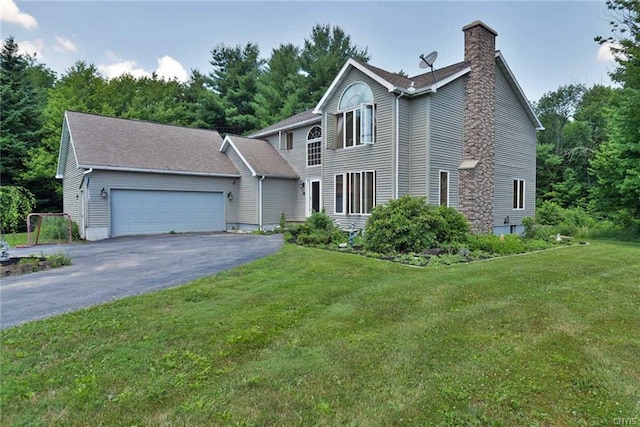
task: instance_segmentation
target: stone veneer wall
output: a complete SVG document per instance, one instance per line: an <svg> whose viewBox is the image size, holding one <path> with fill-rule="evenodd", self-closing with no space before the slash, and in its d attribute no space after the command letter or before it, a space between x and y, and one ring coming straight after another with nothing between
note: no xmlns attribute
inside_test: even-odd
<svg viewBox="0 0 640 427"><path fill-rule="evenodd" d="M495 38L498 34L482 22L477 21L463 27L465 42L465 61L470 62L471 68L466 85L464 113L464 128L463 161L477 161L477 166L459 170L459 209L468 219L471 224L473 233L489 233L493 231L494 168L495 114Z"/></svg>

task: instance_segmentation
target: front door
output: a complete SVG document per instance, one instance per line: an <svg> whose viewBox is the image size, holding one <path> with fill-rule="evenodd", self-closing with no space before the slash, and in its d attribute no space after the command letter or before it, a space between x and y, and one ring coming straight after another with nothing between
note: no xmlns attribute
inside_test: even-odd
<svg viewBox="0 0 640 427"><path fill-rule="evenodd" d="M321 198L321 180L307 180L308 195L307 200L307 216L310 216L313 212L317 212L321 211L322 207Z"/></svg>

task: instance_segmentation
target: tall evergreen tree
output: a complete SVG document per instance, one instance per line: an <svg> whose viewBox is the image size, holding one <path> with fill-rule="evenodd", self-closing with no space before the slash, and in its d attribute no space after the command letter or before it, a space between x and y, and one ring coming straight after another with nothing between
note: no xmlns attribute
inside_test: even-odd
<svg viewBox="0 0 640 427"><path fill-rule="evenodd" d="M191 75L185 90L185 101L187 105L187 114L189 118L189 126L204 129L218 129L224 126L224 109L220 97L213 89L213 83L211 77L202 73L197 70L192 70Z"/></svg>
<svg viewBox="0 0 640 427"><path fill-rule="evenodd" d="M0 168L0 174L3 185L22 185L21 173L25 170L25 161L31 149L38 146L41 136L41 129L43 121L43 111L46 101L46 88L38 87L36 77L42 77L36 72L30 71L31 58L21 55L18 51L19 47L12 37L8 37L3 44L0 54L0 97L1 103L0 126L0 145L1 149Z"/></svg>
<svg viewBox="0 0 640 427"><path fill-rule="evenodd" d="M225 123L219 130L225 133L231 133L242 134L259 128L260 124L256 116L255 105L255 99L257 92L257 82L263 72L262 67L265 61L259 58L259 47L255 44L249 43L242 47L238 45L234 47L229 47L222 44L217 46L211 51L212 57L211 63L213 70L211 74L213 89L220 95L225 111Z"/></svg>
<svg viewBox="0 0 640 427"><path fill-rule="evenodd" d="M328 24L322 25L317 24L312 30L311 37L305 40L301 56L302 70L307 74L306 83L306 89L303 100L307 108L313 107L321 98L346 61L351 58L367 63L370 58L366 48L361 48L353 44L350 37L338 26L332 27Z"/></svg>
<svg viewBox="0 0 640 427"><path fill-rule="evenodd" d="M32 189L38 201L39 209L50 211L60 211L62 207L62 190L60 181L54 178L56 171L61 129L65 110L69 110L92 113L113 114L115 110L107 104L105 93L106 82L98 72L95 66L79 60L58 80L53 88L49 90L48 101L43 113L42 137L40 145L32 148L26 161L22 179L29 183L28 188Z"/></svg>
<svg viewBox="0 0 640 427"><path fill-rule="evenodd" d="M260 127L264 127L303 111L304 107L302 100L305 89L305 77L301 72L300 49L292 44L281 44L278 48L273 50L270 58L267 62L266 70L258 82L258 92L256 97L255 108L260 123Z"/></svg>

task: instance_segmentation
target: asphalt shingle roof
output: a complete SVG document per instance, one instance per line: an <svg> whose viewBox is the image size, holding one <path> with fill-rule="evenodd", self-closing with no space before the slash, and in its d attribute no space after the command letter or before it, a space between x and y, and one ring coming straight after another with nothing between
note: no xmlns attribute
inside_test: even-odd
<svg viewBox="0 0 640 427"><path fill-rule="evenodd" d="M245 159L251 169L253 169L258 176L266 176L296 179L300 176L297 173L284 159L270 143L264 140L248 138L234 135L227 135L226 138L228 138L241 156Z"/></svg>
<svg viewBox="0 0 640 427"><path fill-rule="evenodd" d="M115 118L91 114L67 111L66 118L77 157L78 164L90 167L97 167L176 172L209 175L230 175L239 176L239 172L225 154L219 151L223 141L218 131L188 128L143 121Z"/></svg>
<svg viewBox="0 0 640 427"><path fill-rule="evenodd" d="M317 114L313 113L313 109L311 109L295 115L255 132L250 135L250 137L258 135L267 135L287 128L303 122L314 120L321 121L321 116Z"/></svg>
<svg viewBox="0 0 640 427"><path fill-rule="evenodd" d="M398 87L408 89L413 82L415 88L419 89L430 86L434 83L445 79L470 66L470 62L460 62L449 66L434 70L433 75L430 71L411 77L404 77L394 73L389 72L364 62L358 61L358 63L368 69L393 85Z"/></svg>

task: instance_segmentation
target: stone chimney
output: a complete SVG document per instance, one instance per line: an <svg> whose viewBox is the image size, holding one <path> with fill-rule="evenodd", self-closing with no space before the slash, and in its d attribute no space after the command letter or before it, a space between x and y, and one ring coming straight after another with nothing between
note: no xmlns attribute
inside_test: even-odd
<svg viewBox="0 0 640 427"><path fill-rule="evenodd" d="M459 169L459 210L468 218L474 233L491 233L493 229L494 176L495 106L495 40L497 33L487 25L478 20L463 27L465 42L465 61L470 63L471 70L466 83L464 115L463 161Z"/></svg>

